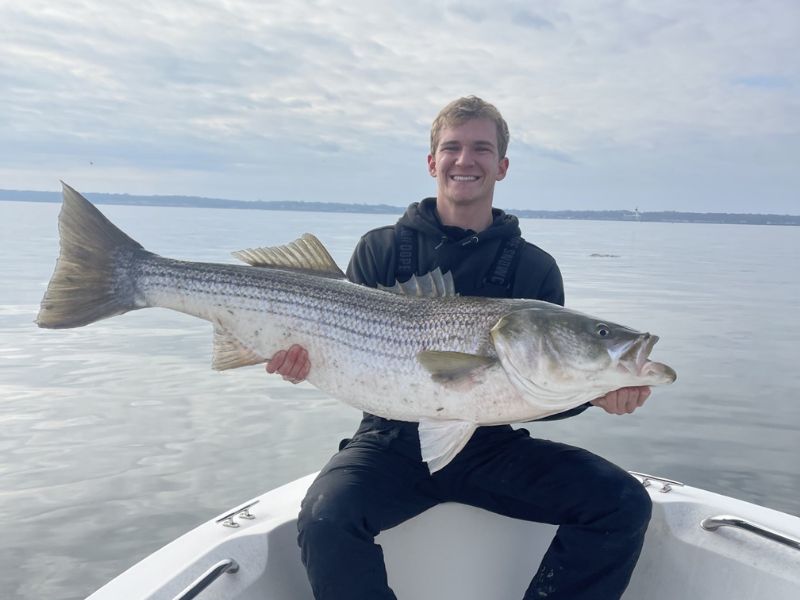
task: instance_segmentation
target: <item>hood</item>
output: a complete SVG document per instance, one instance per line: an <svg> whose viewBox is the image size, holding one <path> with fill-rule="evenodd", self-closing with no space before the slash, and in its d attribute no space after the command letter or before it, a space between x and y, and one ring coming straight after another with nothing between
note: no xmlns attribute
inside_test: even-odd
<svg viewBox="0 0 800 600"><path fill-rule="evenodd" d="M426 198L420 202L412 203L406 210L405 214L398 220L398 224L413 229L426 236L434 238L440 242L449 243L475 244L498 238L505 238L521 235L517 217L508 214L497 208L492 209L493 221L489 228L477 233L471 230L458 227L442 225L436 211L436 198Z"/></svg>

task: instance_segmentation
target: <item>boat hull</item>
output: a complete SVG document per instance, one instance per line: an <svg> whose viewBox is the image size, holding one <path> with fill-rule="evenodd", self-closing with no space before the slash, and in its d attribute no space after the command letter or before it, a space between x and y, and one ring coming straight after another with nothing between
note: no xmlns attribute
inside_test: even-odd
<svg viewBox="0 0 800 600"><path fill-rule="evenodd" d="M703 520L720 515L736 515L791 538L800 539L800 518L691 487L651 478L647 487L655 507L642 554L624 600L655 600L678 599L727 600L763 598L795 600L800 586L800 550L739 528L723 527L711 532L700 526ZM200 599L234 599L313 600L296 544L296 517L301 499L313 479L311 475L260 496L249 510L256 519L231 518L238 528L222 526L223 515L182 536L133 567L90 596L90 600L133 599L172 600L221 560L233 559L239 567L235 573L223 573L201 593ZM461 504L442 504L397 527L382 533L377 540L383 547L390 585L400 599L431 600L503 598L521 598L555 532L555 526L514 520Z"/></svg>

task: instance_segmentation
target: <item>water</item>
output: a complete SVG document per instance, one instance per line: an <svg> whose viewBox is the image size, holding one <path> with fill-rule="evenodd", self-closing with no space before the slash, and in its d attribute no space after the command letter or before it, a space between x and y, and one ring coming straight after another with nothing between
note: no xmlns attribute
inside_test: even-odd
<svg viewBox="0 0 800 600"><path fill-rule="evenodd" d="M259 366L219 374L210 370L211 325L161 308L139 311L76 330L39 330L32 324L57 254L57 204L0 203L0 521L4 524L0 552L0 589L4 599L80 599L129 566L192 527L253 496L319 468L359 421L359 413L307 385L293 386L263 374ZM586 447L628 468L672 478L800 516L800 368L800 228L716 225L524 220L524 235L556 256L564 274L568 306L661 335L653 356L675 367L680 377L674 386L656 389L644 408L629 416L611 416L595 408L575 419L529 426L534 434ZM393 216L106 206L101 210L147 248L170 257L224 262L234 249L288 242L306 230L318 234L342 266L364 230L393 221Z"/></svg>

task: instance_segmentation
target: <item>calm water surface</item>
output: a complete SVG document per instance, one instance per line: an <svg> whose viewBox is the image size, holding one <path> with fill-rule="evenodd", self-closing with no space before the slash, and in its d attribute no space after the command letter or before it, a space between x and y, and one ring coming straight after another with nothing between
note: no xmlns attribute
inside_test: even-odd
<svg viewBox="0 0 800 600"><path fill-rule="evenodd" d="M119 572L192 527L255 495L319 468L359 420L359 413L307 385L292 386L266 376L258 366L219 374L210 370L211 330L209 323L160 309L139 311L76 330L39 330L32 324L58 252L56 204L0 203L0 518L4 524L0 552L0 597L12 599L81 599ZM680 377L674 386L656 389L645 407L632 416L614 417L594 408L578 418L528 427L536 435L587 447L627 468L679 479L686 483L800 515L800 275L800 228L747 226L523 220L523 235L555 256L563 270L569 306L661 335L654 357L675 367ZM102 206L107 215L148 249L176 258L228 262L231 250L288 242L307 230L318 235L343 267L359 236L367 229L394 221L393 216Z"/></svg>

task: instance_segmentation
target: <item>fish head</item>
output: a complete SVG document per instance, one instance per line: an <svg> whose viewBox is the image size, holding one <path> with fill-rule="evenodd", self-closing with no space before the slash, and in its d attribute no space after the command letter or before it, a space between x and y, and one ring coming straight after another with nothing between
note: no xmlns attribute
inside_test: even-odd
<svg viewBox="0 0 800 600"><path fill-rule="evenodd" d="M649 360L649 356L659 337L654 335L637 331L627 327L555 305L538 306L517 310L504 315L491 330L491 337L501 363L514 384L529 396L555 404L582 396L589 400L621 387L658 385L672 383L676 378L676 372L667 365Z"/></svg>

